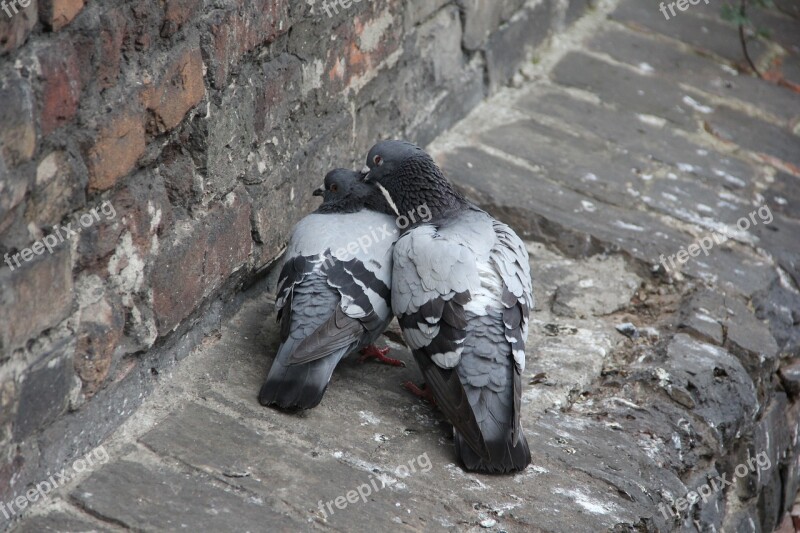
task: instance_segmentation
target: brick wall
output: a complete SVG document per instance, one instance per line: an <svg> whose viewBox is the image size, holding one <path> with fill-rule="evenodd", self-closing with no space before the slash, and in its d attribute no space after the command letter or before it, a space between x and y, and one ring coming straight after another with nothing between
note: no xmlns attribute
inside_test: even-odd
<svg viewBox="0 0 800 533"><path fill-rule="evenodd" d="M224 303L277 257L293 224L316 205L310 194L329 167L361 164L364 152L378 137L403 136L424 144L509 80L549 34L569 24L587 8L587 0L365 0L339 3L329 14L321 1L261 0L5 0L11 16L0 8L0 253L5 261L0 266L0 501L72 457L91 448L138 406L163 368L188 354L219 322ZM59 231L59 243L46 250L38 243Z"/></svg>

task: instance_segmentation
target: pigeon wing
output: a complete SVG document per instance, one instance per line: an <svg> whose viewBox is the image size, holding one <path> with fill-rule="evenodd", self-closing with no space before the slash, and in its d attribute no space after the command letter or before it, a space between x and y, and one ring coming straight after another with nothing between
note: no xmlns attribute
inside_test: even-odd
<svg viewBox="0 0 800 533"><path fill-rule="evenodd" d="M497 237L497 241L490 254L490 260L501 277L503 284L503 318L506 340L510 343L514 360L513 392L514 404L514 414L512 444L516 446L520 435L520 422L521 375L525 367L525 345L527 338L529 313L534 304L529 258L523 242L519 238L508 226L493 219L494 231Z"/></svg>
<svg viewBox="0 0 800 533"><path fill-rule="evenodd" d="M365 267L361 260L356 258L345 261L338 259L328 251L324 254L323 268L328 286L338 292L340 297L339 304L329 318L300 343L286 364L299 365L320 359L347 347L351 350L376 337L381 333L387 322L390 299L390 288L371 271Z"/></svg>
<svg viewBox="0 0 800 533"><path fill-rule="evenodd" d="M280 334L281 342L285 342L290 334L292 311L292 302L295 287L304 281L308 275L314 270L315 266L314 262L309 258L301 256L296 256L286 260L280 273L277 288L277 293L275 305L277 312L277 319L280 323Z"/></svg>
<svg viewBox="0 0 800 533"><path fill-rule="evenodd" d="M395 247L392 286L392 306L401 326L404 338L416 359L439 408L476 453L488 459L488 450L462 384L455 369L459 362L466 334L466 320L464 306L471 300L470 291L480 284L474 255L468 247L458 240L445 238L433 225L422 225L410 231L398 241Z"/></svg>

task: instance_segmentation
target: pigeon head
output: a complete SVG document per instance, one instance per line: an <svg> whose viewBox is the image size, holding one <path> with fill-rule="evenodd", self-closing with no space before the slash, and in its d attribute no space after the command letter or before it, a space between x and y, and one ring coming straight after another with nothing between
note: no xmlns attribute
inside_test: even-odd
<svg viewBox="0 0 800 533"><path fill-rule="evenodd" d="M323 202L316 211L320 213L350 213L366 208L387 213L391 212L385 200L379 191L363 182L363 174L349 169L334 169L325 176L323 187L315 190L312 195L323 197Z"/></svg>
<svg viewBox="0 0 800 533"><path fill-rule="evenodd" d="M365 173L364 182L376 185L394 212L397 216L427 206L435 218L463 206L466 202L445 177L441 170L424 150L410 142L399 140L387 140L378 143L372 147L367 157L366 167L361 171Z"/></svg>

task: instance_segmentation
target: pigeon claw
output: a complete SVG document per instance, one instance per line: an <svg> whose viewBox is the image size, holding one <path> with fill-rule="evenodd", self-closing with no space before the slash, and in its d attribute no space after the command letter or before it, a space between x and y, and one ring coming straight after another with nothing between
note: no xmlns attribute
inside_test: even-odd
<svg viewBox="0 0 800 533"><path fill-rule="evenodd" d="M358 360L358 362L363 363L370 359L375 359L379 362L389 365L399 367L405 367L405 363L398 359L391 358L386 356L391 349L387 347L382 349L372 344L359 351L362 355Z"/></svg>
<svg viewBox="0 0 800 533"><path fill-rule="evenodd" d="M402 383L402 386L414 395L428 402L434 406L436 406L436 401L430 389L428 388L427 384L423 384L422 387L418 387L417 385L410 381L406 381Z"/></svg>

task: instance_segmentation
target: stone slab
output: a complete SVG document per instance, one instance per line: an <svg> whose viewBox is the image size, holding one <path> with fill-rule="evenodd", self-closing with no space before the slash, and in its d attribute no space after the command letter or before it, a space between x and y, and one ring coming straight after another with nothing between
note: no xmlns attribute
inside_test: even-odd
<svg viewBox="0 0 800 533"><path fill-rule="evenodd" d="M712 53L733 62L743 61L738 33L733 25L723 22L719 14L719 5L712 2L708 4L702 2L696 5L685 4L688 9L681 11L676 9L676 16L665 17L659 9L660 3L653 0L624 0L610 16L613 19L635 27L654 31L692 46L699 50ZM750 54L756 59L766 51L766 45L752 38L749 43Z"/></svg>
<svg viewBox="0 0 800 533"><path fill-rule="evenodd" d="M74 502L96 516L138 530L175 531L179 530L198 531L217 530L259 531L266 527L273 531L295 532L303 526L278 513L272 511L258 498L216 486L196 475L177 471L163 465L150 465L135 461L125 460L111 463L80 484L73 493Z"/></svg>
<svg viewBox="0 0 800 533"><path fill-rule="evenodd" d="M774 84L764 83L756 78L739 74L731 68L724 68L710 58L686 52L672 41L620 28L610 28L592 36L586 45L592 50L606 54L617 60L646 71L659 80L670 80L676 83L692 86L707 93L726 98L735 98L743 102L755 105L778 118L791 122L800 116L800 95Z"/></svg>

